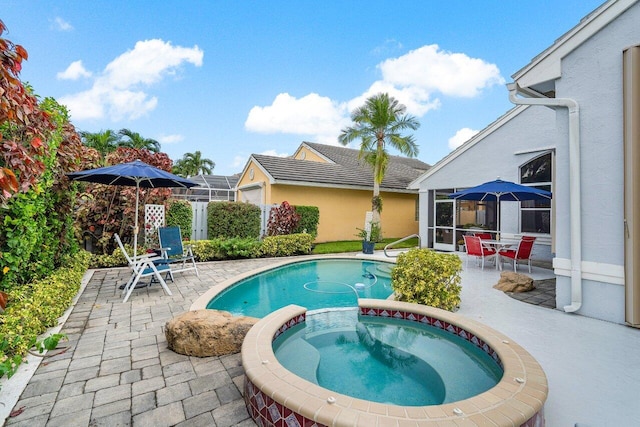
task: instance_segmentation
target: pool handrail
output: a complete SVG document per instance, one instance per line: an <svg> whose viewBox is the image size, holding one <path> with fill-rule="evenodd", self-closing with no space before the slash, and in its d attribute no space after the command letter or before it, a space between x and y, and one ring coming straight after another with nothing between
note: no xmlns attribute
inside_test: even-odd
<svg viewBox="0 0 640 427"><path fill-rule="evenodd" d="M387 249L388 249L395 245L415 237L419 238L418 239L418 246L416 247L420 248L421 246L421 239L419 234L413 234L388 244L384 247L384 253L386 257L393 258L397 257L397 255L390 255L387 253Z"/></svg>

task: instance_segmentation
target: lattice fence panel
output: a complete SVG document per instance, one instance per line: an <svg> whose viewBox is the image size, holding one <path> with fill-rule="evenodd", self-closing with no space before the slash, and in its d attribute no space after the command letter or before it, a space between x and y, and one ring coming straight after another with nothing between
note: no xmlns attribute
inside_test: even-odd
<svg viewBox="0 0 640 427"><path fill-rule="evenodd" d="M165 209L164 205L155 205L147 204L145 207L145 245L148 247L158 247L158 228L164 226L165 222Z"/></svg>

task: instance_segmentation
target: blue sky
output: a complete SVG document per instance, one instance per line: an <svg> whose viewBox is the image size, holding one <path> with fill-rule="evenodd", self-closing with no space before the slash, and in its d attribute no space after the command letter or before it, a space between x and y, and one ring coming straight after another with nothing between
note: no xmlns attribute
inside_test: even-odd
<svg viewBox="0 0 640 427"><path fill-rule="evenodd" d="M371 95L384 90L397 98L422 125L415 135L421 160L432 164L511 108L505 85L512 75L601 4L603 0L542 0L288 1L118 1L46 1L0 0L1 17L9 31L2 36L26 48L29 54L21 75L41 97L50 96L69 107L72 122L78 130L91 131L127 128L161 142L162 150L175 160L197 150L217 164L213 173L227 175L240 172L251 154L291 155L302 141L336 144L340 129L350 124L349 113Z"/></svg>

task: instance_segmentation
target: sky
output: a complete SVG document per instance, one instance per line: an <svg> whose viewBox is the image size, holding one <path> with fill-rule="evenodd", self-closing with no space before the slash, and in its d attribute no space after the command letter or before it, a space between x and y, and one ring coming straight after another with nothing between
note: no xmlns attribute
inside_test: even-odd
<svg viewBox="0 0 640 427"><path fill-rule="evenodd" d="M422 124L413 134L419 148L418 159L432 165L512 108L505 85L516 73L605 0L365 0L286 1L98 0L0 0L0 18L9 30L1 36L24 47L30 54L20 76L41 97L52 97L67 107L76 130L94 132L126 128L161 142L161 150L174 160L196 151L215 162L214 174L227 175L241 172L251 154L290 156L303 141L337 145L340 130L351 124L350 113L372 95L388 91Z"/></svg>

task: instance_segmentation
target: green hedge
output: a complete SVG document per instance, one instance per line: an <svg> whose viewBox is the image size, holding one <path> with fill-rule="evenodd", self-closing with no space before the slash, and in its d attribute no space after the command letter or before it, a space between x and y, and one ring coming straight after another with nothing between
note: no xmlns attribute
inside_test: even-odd
<svg viewBox="0 0 640 427"><path fill-rule="evenodd" d="M192 227L192 220L193 216L191 204L189 202L176 200L171 200L167 202L166 217L166 222L167 226L179 226L181 230L183 238L190 238Z"/></svg>
<svg viewBox="0 0 640 427"><path fill-rule="evenodd" d="M56 326L58 318L67 310L79 290L83 275L87 269L91 256L88 252L82 251L64 261L64 266L56 270L47 277L20 287L11 288L8 292L8 304L5 311L0 317L0 377L4 374L11 374L35 342L37 337L51 327Z"/></svg>
<svg viewBox="0 0 640 427"><path fill-rule="evenodd" d="M208 235L210 239L217 238L258 238L260 235L260 223L261 211L258 206L246 203L234 202L210 202L208 205Z"/></svg>
<svg viewBox="0 0 640 427"><path fill-rule="evenodd" d="M428 249L413 249L398 256L396 266L392 269L391 280L391 285L396 295L396 300L427 305L451 311L455 310L460 304L461 279L460 274L462 267L462 263L459 257L454 254L438 253Z"/></svg>
<svg viewBox="0 0 640 427"><path fill-rule="evenodd" d="M191 242L192 248L197 261L207 261L233 259L246 258L254 258L259 256L260 241L254 238L231 238L229 239L219 238L208 240L202 240Z"/></svg>
<svg viewBox="0 0 640 427"><path fill-rule="evenodd" d="M315 206L294 206L295 211L300 215L300 221L298 225L294 231L294 233L307 233L311 235L314 240L317 236L317 232L319 221L319 208Z"/></svg>
<svg viewBox="0 0 640 427"><path fill-rule="evenodd" d="M311 252L312 243L314 239L312 235L307 233L298 233L300 234L295 234L272 236L268 236L263 239L260 249L261 255L268 257L289 256L293 255L308 254Z"/></svg>

